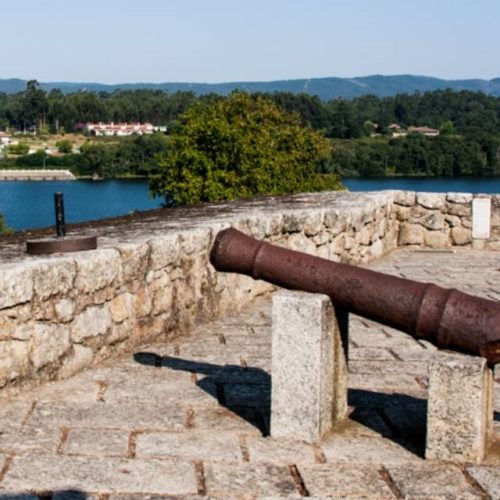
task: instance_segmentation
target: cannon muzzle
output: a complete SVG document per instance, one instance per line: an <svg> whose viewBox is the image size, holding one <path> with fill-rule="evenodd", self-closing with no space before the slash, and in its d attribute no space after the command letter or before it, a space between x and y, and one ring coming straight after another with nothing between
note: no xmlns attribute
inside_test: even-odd
<svg viewBox="0 0 500 500"><path fill-rule="evenodd" d="M333 262L328 260L277 246L248 236L235 229L229 228L218 233L210 255L210 261L218 271L239 273L269 282L284 288L328 295L334 304L353 313L407 333L418 339L425 339L438 347L476 355L482 355L492 364L500 362L500 302L466 294L455 289L446 289L430 283L422 283L346 264Z"/></svg>

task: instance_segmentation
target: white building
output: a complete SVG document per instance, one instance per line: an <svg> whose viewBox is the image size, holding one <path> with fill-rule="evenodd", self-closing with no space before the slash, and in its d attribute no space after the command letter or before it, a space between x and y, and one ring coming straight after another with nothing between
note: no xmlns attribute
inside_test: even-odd
<svg viewBox="0 0 500 500"><path fill-rule="evenodd" d="M124 123L100 123L86 123L85 129L89 134L97 136L129 136L135 134L140 135L147 134L151 134L155 131L155 127L150 123L141 124L141 123L132 124Z"/></svg>
<svg viewBox="0 0 500 500"><path fill-rule="evenodd" d="M440 131L439 130L424 126L420 127L411 126L409 127L408 128L408 132L411 133L419 133L426 136L431 137L436 137L440 135Z"/></svg>
<svg viewBox="0 0 500 500"><path fill-rule="evenodd" d="M1 131L0 132L0 144L2 145L6 145L11 144L12 140L12 139L11 135L5 132Z"/></svg>

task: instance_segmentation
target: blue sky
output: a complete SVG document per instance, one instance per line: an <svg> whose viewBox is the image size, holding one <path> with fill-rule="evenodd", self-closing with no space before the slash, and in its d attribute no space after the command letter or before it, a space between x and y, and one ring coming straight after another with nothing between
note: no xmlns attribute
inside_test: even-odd
<svg viewBox="0 0 500 500"><path fill-rule="evenodd" d="M105 83L182 81L205 82L268 80L333 76L352 77L373 74L416 74L448 78L492 78L500 76L500 0L320 0L14 0L0 0L0 33L3 47L0 58L0 78L35 78L41 81L96 81Z"/></svg>

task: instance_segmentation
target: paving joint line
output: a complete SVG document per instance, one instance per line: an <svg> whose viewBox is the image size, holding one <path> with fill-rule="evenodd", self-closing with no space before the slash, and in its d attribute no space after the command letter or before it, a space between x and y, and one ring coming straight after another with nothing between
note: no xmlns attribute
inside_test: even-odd
<svg viewBox="0 0 500 500"><path fill-rule="evenodd" d="M207 492L205 476L204 466L202 461L193 461L193 465L195 469L196 482L197 486L197 494L201 496L205 496Z"/></svg>
<svg viewBox="0 0 500 500"><path fill-rule="evenodd" d="M249 462L250 460L250 456L245 436L240 435L239 438L239 444L242 455L243 462Z"/></svg>
<svg viewBox="0 0 500 500"><path fill-rule="evenodd" d="M422 389L427 390L429 389L428 384L422 376L416 376L415 379L416 382Z"/></svg>
<svg viewBox="0 0 500 500"><path fill-rule="evenodd" d="M96 381L98 388L96 395L96 401L101 402L105 402L105 400L104 396L109 384L107 381L103 380Z"/></svg>
<svg viewBox="0 0 500 500"><path fill-rule="evenodd" d="M395 497L399 500L404 500L404 496L399 488L396 484L389 472L383 465L378 471L379 474L388 486L391 491Z"/></svg>
<svg viewBox="0 0 500 500"><path fill-rule="evenodd" d="M388 351L390 355L392 355L395 360L398 361L404 361L403 358L396 353L393 349L394 348L388 348L387 351Z"/></svg>
<svg viewBox="0 0 500 500"><path fill-rule="evenodd" d="M63 426L62 428L61 426L61 431L59 443L56 450L56 454L60 455L63 454L64 449L67 443L69 437L70 429L69 427Z"/></svg>
<svg viewBox="0 0 500 500"><path fill-rule="evenodd" d="M137 436L143 432L141 431L135 430L130 432L129 436L127 452L127 457L128 459L132 459L136 458L136 456Z"/></svg>
<svg viewBox="0 0 500 500"><path fill-rule="evenodd" d="M10 454L6 456L4 463L0 471L0 484L4 479L6 475L15 456L14 454Z"/></svg>
<svg viewBox="0 0 500 500"><path fill-rule="evenodd" d="M315 461L315 462L319 464L323 464L327 463L327 460L325 455L319 443L315 443L311 446L313 446L313 450Z"/></svg>
<svg viewBox="0 0 500 500"><path fill-rule="evenodd" d="M489 500L492 498L491 497L475 479L469 474L468 470L464 467L463 466L460 470L464 477L467 483L485 500Z"/></svg>
<svg viewBox="0 0 500 500"><path fill-rule="evenodd" d="M195 418L195 414L194 410L192 406L188 406L186 410L185 422L185 426L187 429L191 429L195 427L195 423L194 418Z"/></svg>
<svg viewBox="0 0 500 500"><path fill-rule="evenodd" d="M289 464L289 471L292 477L295 486L299 494L303 497L309 497L310 495L298 468L296 464Z"/></svg>
<svg viewBox="0 0 500 500"><path fill-rule="evenodd" d="M33 414L38 403L38 401L34 400L32 402L30 407L23 419L21 425L23 427L26 425Z"/></svg>

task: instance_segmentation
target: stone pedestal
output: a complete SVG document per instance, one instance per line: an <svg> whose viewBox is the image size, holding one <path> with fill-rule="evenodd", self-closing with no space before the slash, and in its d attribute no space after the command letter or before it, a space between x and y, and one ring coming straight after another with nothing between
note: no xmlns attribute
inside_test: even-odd
<svg viewBox="0 0 500 500"><path fill-rule="evenodd" d="M318 440L331 428L334 423L345 418L347 413L347 367L340 333L333 306L329 298L324 295L285 291L274 295L272 315L272 380L271 437L289 437L310 442Z"/></svg>
<svg viewBox="0 0 500 500"><path fill-rule="evenodd" d="M480 463L484 458L488 441L492 433L493 416L492 395L493 381L492 370L488 367L485 358L438 351L429 364L429 386L427 428L426 459Z"/></svg>

